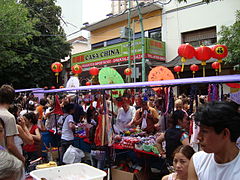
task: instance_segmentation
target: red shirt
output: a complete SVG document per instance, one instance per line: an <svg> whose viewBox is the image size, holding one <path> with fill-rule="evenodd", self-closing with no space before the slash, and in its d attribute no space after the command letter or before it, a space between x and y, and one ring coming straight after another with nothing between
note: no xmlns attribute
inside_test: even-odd
<svg viewBox="0 0 240 180"><path fill-rule="evenodd" d="M23 146L23 150L27 152L33 152L38 150L37 146L38 148L38 146L34 140L34 144L30 144L32 145L28 144ZM36 135L35 130L39 127L37 125L33 125L31 129L30 130L30 134Z"/></svg>

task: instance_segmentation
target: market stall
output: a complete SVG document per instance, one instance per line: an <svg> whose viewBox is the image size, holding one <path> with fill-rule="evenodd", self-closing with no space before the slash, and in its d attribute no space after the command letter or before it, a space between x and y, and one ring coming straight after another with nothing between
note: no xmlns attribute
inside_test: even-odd
<svg viewBox="0 0 240 180"><path fill-rule="evenodd" d="M198 85L199 84L212 84L214 85L226 83L240 83L240 75L227 75L223 76L216 76L206 77L190 78L180 79L164 80L144 82L131 83L113 84L112 83L101 85L96 85L84 86L76 88L66 88L47 90L37 90L33 93L44 93L57 94L62 93L73 92L77 93L89 91L90 92L98 91L98 93L102 95L103 101L103 105L102 122L102 129L98 132L100 133L98 136L100 142L99 146L107 146L111 149L118 150L126 150L126 152L131 151L137 154L141 154L141 157L146 156L151 156L155 157L160 158L159 154L155 146L154 146L156 138L154 135L152 136L147 135L143 132L137 128L130 129L120 136L113 136L114 132L112 125L114 118L109 118L107 114L108 114L108 108L106 104L106 91L110 92L110 96L115 95L115 91L119 89L122 94L122 89L144 89L145 92L148 89L159 87L171 87L178 86L184 84ZM83 131L81 132L79 131L75 136L79 141L79 147L84 149L82 142L86 143L91 144L91 142L85 135ZM110 152L109 155L108 160L112 158ZM219 99L221 99L222 94L221 94Z"/></svg>

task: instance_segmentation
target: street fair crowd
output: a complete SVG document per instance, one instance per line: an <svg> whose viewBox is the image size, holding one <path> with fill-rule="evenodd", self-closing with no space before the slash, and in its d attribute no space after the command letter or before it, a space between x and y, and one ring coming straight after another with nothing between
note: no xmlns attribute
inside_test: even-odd
<svg viewBox="0 0 240 180"><path fill-rule="evenodd" d="M225 179L237 180L240 176L239 130L240 124L240 108L238 104L230 100L227 95L217 96L209 95L185 95L175 96L171 88L163 88L155 93L151 88L143 90L139 89L124 91L123 95L114 97L110 91L100 92L85 92L50 94L45 94L41 97L31 92L16 93L10 85L3 85L0 89L0 180L25 180L29 172L37 168L51 167L74 163L83 162L102 170L110 167L137 174L141 172L142 179L150 179L146 174L150 175L150 171L156 171L160 174L157 179Z"/></svg>

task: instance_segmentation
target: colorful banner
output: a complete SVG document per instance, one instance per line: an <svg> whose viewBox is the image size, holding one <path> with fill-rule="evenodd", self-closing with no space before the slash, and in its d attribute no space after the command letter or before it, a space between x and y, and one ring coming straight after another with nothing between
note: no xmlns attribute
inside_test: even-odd
<svg viewBox="0 0 240 180"><path fill-rule="evenodd" d="M84 68L93 66L100 65L115 63L126 61L128 61L128 42L123 42L125 43L121 43L101 48L84 52L76 54L73 55L71 59L71 66L77 64L81 65ZM145 58L153 59L161 61L165 61L165 44L166 43L155 40L149 38L145 38L144 41L145 54ZM135 59L141 59L142 57L142 46L141 39L137 39L134 43L132 40L131 47L131 59L132 61L135 55Z"/></svg>

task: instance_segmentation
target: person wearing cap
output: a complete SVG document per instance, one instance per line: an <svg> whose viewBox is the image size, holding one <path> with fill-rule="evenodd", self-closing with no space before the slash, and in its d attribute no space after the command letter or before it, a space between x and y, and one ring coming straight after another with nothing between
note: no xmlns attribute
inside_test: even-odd
<svg viewBox="0 0 240 180"><path fill-rule="evenodd" d="M155 126L155 124L157 124L159 120L159 115L157 111L153 108L148 106L148 101L143 98L141 101L141 108L137 110L134 118L133 121L130 122L129 125L130 126L134 125L137 126L139 125L142 130L147 132L148 134L153 133L156 131Z"/></svg>

